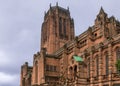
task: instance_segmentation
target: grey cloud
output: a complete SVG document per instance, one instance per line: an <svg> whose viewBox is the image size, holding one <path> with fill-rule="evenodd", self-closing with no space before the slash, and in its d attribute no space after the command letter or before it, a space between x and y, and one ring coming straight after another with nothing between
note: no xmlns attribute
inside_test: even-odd
<svg viewBox="0 0 120 86"><path fill-rule="evenodd" d="M0 72L2 72L10 76L15 75L17 79L14 82L16 83L11 82L1 83L0 81L0 86L19 86L20 70L21 65L26 61L30 62L30 66L31 64L32 66L33 54L40 50L40 31L41 25L43 21L44 17L44 11L47 11L49 8L49 4L52 3L52 6L55 5L58 0L47 0L43 1L37 0L1 0L0 3L0 60L1 58L0 65ZM57 3L61 6L67 8L68 5L71 13L71 17L73 17L75 22L75 29L76 35L78 35L84 31L90 26L93 25L95 18L99 11L101 6L103 6L104 10L108 13L109 16L114 15L120 20L120 5L117 3L120 3L120 1L119 0L113 1L115 0L79 0L75 1L71 0L65 1L66 0L61 0Z"/></svg>
<svg viewBox="0 0 120 86"><path fill-rule="evenodd" d="M1 80L0 80L0 86L13 86L13 85L16 85L14 83L16 83L17 85L18 81L19 81L18 77L20 77L18 75L15 74L13 75L13 74L11 75L3 72L0 72L0 77L1 77ZM16 80L17 80L17 81ZM15 82L16 81L16 82Z"/></svg>

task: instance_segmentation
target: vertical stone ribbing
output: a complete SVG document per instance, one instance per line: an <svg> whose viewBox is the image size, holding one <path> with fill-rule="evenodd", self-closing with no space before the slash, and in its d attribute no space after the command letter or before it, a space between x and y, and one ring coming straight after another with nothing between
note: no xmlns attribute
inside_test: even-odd
<svg viewBox="0 0 120 86"><path fill-rule="evenodd" d="M99 51L99 79L100 85L98 86L103 86L102 83L102 48L100 46Z"/></svg>
<svg viewBox="0 0 120 86"><path fill-rule="evenodd" d="M110 42L108 46L108 52L109 50L108 54L109 62L108 60L109 64L109 86L112 86L112 79L111 81L112 77L112 70L113 72L112 67L112 44Z"/></svg>
<svg viewBox="0 0 120 86"><path fill-rule="evenodd" d="M90 51L90 86L93 86L93 80L94 82L93 75L93 51Z"/></svg>

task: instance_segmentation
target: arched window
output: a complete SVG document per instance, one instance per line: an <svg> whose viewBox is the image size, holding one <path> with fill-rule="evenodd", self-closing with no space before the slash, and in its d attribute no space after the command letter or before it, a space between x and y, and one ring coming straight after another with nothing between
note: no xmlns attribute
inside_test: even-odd
<svg viewBox="0 0 120 86"><path fill-rule="evenodd" d="M108 52L106 52L105 57L106 70L106 75L110 74L109 73L109 61Z"/></svg>
<svg viewBox="0 0 120 86"><path fill-rule="evenodd" d="M116 56L117 60L120 59L120 48L119 46L116 50Z"/></svg>
<svg viewBox="0 0 120 86"><path fill-rule="evenodd" d="M36 60L35 65L35 83L39 82L38 81L38 62Z"/></svg>
<svg viewBox="0 0 120 86"><path fill-rule="evenodd" d="M73 69L71 66L69 69L70 73L72 73Z"/></svg>
<svg viewBox="0 0 120 86"><path fill-rule="evenodd" d="M74 80L77 75L77 65L75 65L74 68Z"/></svg>
<svg viewBox="0 0 120 86"><path fill-rule="evenodd" d="M74 73L77 73L77 65L75 65L74 68Z"/></svg>

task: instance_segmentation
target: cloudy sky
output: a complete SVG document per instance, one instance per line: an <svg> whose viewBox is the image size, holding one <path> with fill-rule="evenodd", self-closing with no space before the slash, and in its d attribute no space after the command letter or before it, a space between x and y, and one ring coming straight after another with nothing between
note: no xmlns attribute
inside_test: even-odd
<svg viewBox="0 0 120 86"><path fill-rule="evenodd" d="M58 2L59 6L61 6L65 8L69 7L71 14L71 15L74 19L75 25L75 29L76 35L78 35L87 29L88 27L93 25L94 23L94 21L101 7L101 5L104 9L106 13L107 11L108 16L112 16L113 14L119 21L120 19L120 0L0 0L0 86L19 86L20 70L21 65L26 61L28 61L30 65L32 65L33 55L35 53L38 51L39 51L40 45L40 33L41 25L43 21L44 13L45 10L46 12L49 8L49 5L51 2L52 6L56 5L56 2Z"/></svg>

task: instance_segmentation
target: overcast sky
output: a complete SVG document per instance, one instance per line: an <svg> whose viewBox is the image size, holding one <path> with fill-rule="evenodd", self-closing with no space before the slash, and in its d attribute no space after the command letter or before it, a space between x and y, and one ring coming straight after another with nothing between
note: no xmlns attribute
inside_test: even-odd
<svg viewBox="0 0 120 86"><path fill-rule="evenodd" d="M113 15L117 18L116 19L120 20L120 0L0 0L0 86L19 86L20 80L19 81L20 75L20 68L22 64L26 61L28 61L31 66L32 64L33 58L33 54L40 50L40 38L41 32L40 34L41 29L41 25L43 21L44 15L44 11L46 11L49 9L49 5L51 2L52 6L56 5L56 2L58 2L59 6L66 8L69 6L71 17L74 18L75 27L75 31L76 35L78 35L84 31L88 29L88 27L93 25L97 14L98 14L101 7L102 6L105 11L108 15L109 17Z"/></svg>

